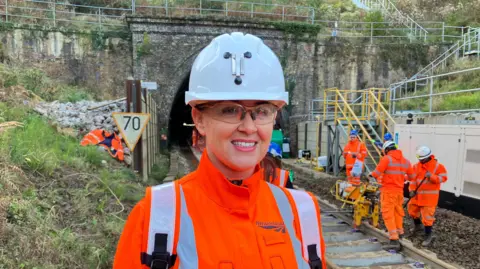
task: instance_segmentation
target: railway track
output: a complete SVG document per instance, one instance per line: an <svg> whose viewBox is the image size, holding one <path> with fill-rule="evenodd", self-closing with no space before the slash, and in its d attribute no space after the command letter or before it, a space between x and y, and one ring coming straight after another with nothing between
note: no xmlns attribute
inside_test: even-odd
<svg viewBox="0 0 480 269"><path fill-rule="evenodd" d="M418 268L441 269L458 269L460 268L445 262L437 258L435 254L415 247L409 240L401 239L402 249L400 252L382 250L382 243L388 242L388 234L376 228L365 222L358 229L352 229L352 216L344 213L322 213L322 230L327 249L326 255L328 267L334 269L345 269L349 268L362 269L413 269ZM334 211L339 209L336 207L316 196L322 211ZM294 186L297 189L304 190L302 187Z"/></svg>
<svg viewBox="0 0 480 269"><path fill-rule="evenodd" d="M321 213L322 229L327 251L326 255L328 269L414 269L418 268L439 269L458 269L462 268L447 263L437 258L434 254L415 247L409 240L401 239L402 249L400 252L388 251L382 250L382 243L388 242L388 233L375 228L365 221L358 229L352 229L352 216L344 213ZM337 211L338 208L316 196L322 211ZM201 155L197 152L182 150L182 153L189 155L184 157L195 162L196 166ZM295 185L296 189L305 190Z"/></svg>

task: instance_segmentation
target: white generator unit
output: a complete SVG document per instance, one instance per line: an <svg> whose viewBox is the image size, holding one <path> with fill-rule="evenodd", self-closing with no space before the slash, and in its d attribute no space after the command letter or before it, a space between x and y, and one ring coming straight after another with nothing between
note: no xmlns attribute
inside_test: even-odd
<svg viewBox="0 0 480 269"><path fill-rule="evenodd" d="M480 218L480 179L480 126L476 125L448 125L396 124L394 138L399 148L403 152L404 156L412 162L412 165L418 162L415 152L417 147L424 145L430 147L436 159L447 168L448 182L441 184L439 207L450 209L469 216Z"/></svg>

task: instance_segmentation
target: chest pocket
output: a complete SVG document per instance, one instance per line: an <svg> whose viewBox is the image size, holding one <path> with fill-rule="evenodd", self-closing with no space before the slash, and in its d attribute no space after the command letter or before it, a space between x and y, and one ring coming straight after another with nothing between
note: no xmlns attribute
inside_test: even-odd
<svg viewBox="0 0 480 269"><path fill-rule="evenodd" d="M263 235L263 239L266 247L269 251L269 253L274 253L276 254L269 257L270 261L271 269L286 269L282 257L280 256L282 253L286 253L288 250L285 240L282 234L275 232L271 232L273 233L267 233Z"/></svg>

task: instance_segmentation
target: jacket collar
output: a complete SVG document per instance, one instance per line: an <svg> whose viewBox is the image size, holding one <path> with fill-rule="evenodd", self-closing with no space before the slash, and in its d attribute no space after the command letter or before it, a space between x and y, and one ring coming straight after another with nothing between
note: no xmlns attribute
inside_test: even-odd
<svg viewBox="0 0 480 269"><path fill-rule="evenodd" d="M198 175L197 176L200 187L210 199L220 206L228 209L247 210L255 204L261 180L263 182L263 169L257 164L255 168L254 173L251 177L243 180L241 186L238 186L232 183L211 163L206 150L204 150L197 170Z"/></svg>

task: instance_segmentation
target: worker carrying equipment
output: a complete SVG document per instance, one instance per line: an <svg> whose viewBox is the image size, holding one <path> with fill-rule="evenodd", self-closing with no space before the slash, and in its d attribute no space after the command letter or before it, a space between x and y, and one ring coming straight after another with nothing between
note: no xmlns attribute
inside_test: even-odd
<svg viewBox="0 0 480 269"><path fill-rule="evenodd" d="M267 182L269 182L277 186L293 189L292 179L293 173L292 171L282 169L282 154L280 146L276 143L271 142L267 153L265 157L262 161L261 166L263 167L265 174L265 178L268 178Z"/></svg>
<svg viewBox="0 0 480 269"><path fill-rule="evenodd" d="M410 201L408 204L408 213L413 218L414 226L410 231L410 235L415 235L418 231L425 230L425 239L422 243L423 246L429 246L434 238L432 230L432 227L435 220L434 215L436 208L438 204L440 188L441 183L445 183L447 180L447 172L445 167L437 161L430 148L426 146L419 146L416 151L416 155L419 162L414 165L413 168L415 176L410 182L409 188L410 192ZM424 228L421 226L423 222Z"/></svg>
<svg viewBox="0 0 480 269"><path fill-rule="evenodd" d="M117 248L113 269L171 268L178 269L229 268L307 268L326 269L325 250L318 202L311 193L278 187L268 182L259 164L266 155L271 140L274 120L278 110L288 102L288 93L285 89L283 72L278 56L256 36L235 32L217 37L199 53L193 64L190 75L189 89L185 94L185 102L192 107L192 118L199 133L206 138L206 147L195 171L174 182L147 188L145 197L135 206L126 223Z"/></svg>
<svg viewBox="0 0 480 269"><path fill-rule="evenodd" d="M367 150L365 145L358 138L358 131L353 129L350 133L350 139L348 143L344 147L343 155L345 159L347 178L350 184L357 186L361 184L360 178L361 174L352 174L352 170L356 162L360 168L363 172L363 165L365 158L367 155Z"/></svg>
<svg viewBox="0 0 480 269"><path fill-rule="evenodd" d="M403 157L401 150L396 149L395 143L392 141L387 141L382 148L384 155L375 169L370 176L377 178L382 177L382 186L380 190L381 211L384 222L388 230L390 241L385 247L385 249L400 250L401 246L399 242L399 237L404 235L403 224L404 211L403 208L403 190L406 173L410 179L414 179L415 175L409 161Z"/></svg>

